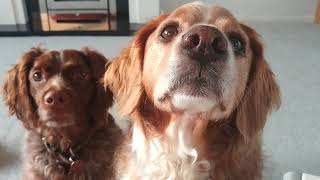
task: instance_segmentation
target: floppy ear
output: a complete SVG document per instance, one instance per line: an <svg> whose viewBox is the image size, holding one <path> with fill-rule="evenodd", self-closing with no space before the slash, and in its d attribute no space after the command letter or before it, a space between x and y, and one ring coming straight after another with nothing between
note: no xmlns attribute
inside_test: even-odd
<svg viewBox="0 0 320 180"><path fill-rule="evenodd" d="M107 122L108 109L112 106L113 102L113 97L111 91L108 89L105 90L102 83L102 79L105 72L105 66L108 61L104 56L96 51L93 50L88 48L83 48L82 52L86 57L89 60L92 73L93 73L93 78L96 84L95 89L94 97L92 99L91 109L93 119L94 117L95 124L97 127L101 127L106 122Z"/></svg>
<svg viewBox="0 0 320 180"><path fill-rule="evenodd" d="M3 86L3 95L5 104L8 106L10 115L16 115L17 118L22 121L24 126L29 129L36 127L36 122L37 114L35 113L36 107L31 96L29 92L29 82L28 78L29 72L33 65L33 63L37 57L43 53L43 50L39 48L32 48L31 50L23 55L18 63L11 68L6 74Z"/></svg>
<svg viewBox="0 0 320 180"><path fill-rule="evenodd" d="M280 104L280 93L279 88L275 80L274 75L265 59L264 59L262 42L261 44L257 33L252 28L242 24L241 27L245 31L249 38L250 47L252 51L252 63L246 88L245 93L236 113L236 123L239 130L246 140L253 137L261 132L265 124L268 113L275 109L279 108Z"/></svg>
<svg viewBox="0 0 320 180"><path fill-rule="evenodd" d="M119 110L121 115L128 115L134 111L137 107L142 98L142 94L144 93L144 88L142 84L142 76L144 52L147 39L150 35L167 16L168 15L162 15L146 24L138 31L134 37L133 41L130 43L129 47L123 50L118 58L111 62L107 66L107 70L104 77L104 83L106 87L109 87L114 94L116 98L119 105Z"/></svg>

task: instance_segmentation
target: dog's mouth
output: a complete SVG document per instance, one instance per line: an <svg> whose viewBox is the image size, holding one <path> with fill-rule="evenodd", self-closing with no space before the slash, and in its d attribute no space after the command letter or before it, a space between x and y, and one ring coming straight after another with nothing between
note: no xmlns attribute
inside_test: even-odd
<svg viewBox="0 0 320 180"><path fill-rule="evenodd" d="M175 93L180 93L192 96L199 97L207 97L209 96L213 94L211 93L217 89L217 87L211 87L213 86L209 83L207 79L203 78L191 78L193 79L189 79L181 81L178 83L173 85L172 92Z"/></svg>
<svg viewBox="0 0 320 180"><path fill-rule="evenodd" d="M49 121L45 121L45 125L48 127L56 128L60 128L65 127L72 126L74 123L70 121L59 122L55 121L47 120Z"/></svg>
<svg viewBox="0 0 320 180"><path fill-rule="evenodd" d="M207 77L198 77L182 76L179 78L177 78L171 81L170 85L166 92L157 100L161 101L159 102L164 101L168 98L172 97L176 94L182 94L186 96L194 97L199 98L205 98L220 97L221 95L221 85L215 80L213 78L211 79Z"/></svg>
<svg viewBox="0 0 320 180"><path fill-rule="evenodd" d="M74 124L74 118L75 120L73 113L65 112L67 111L57 110L39 110L39 113L40 119L46 126L55 128L64 127L70 126Z"/></svg>
<svg viewBox="0 0 320 180"><path fill-rule="evenodd" d="M169 102L176 111L185 110L192 112L204 112L208 111L213 108L220 103L221 92L220 89L221 89L219 85L208 80L207 78L197 77L192 78L188 77L181 77L181 78L174 80L171 84L170 88L158 99L160 103L164 103Z"/></svg>
<svg viewBox="0 0 320 180"><path fill-rule="evenodd" d="M224 73L228 70L224 62L201 63L197 61L183 58L174 61L177 62L170 66L167 71L160 76L155 87L154 96L157 104L165 109L168 109L176 111L185 110L190 110L194 109L199 112L210 111L218 105L222 103L226 91L225 91L228 81L228 74Z"/></svg>

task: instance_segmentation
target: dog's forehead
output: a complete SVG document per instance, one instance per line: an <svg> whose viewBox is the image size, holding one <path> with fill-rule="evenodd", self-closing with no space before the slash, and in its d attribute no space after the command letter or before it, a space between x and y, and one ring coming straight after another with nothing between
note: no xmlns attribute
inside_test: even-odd
<svg viewBox="0 0 320 180"><path fill-rule="evenodd" d="M72 65L85 65L87 64L86 60L84 56L82 56L80 52L75 50L62 50L60 51L49 51L43 54L38 57L37 58L34 64L34 67L55 67L57 68Z"/></svg>
<svg viewBox="0 0 320 180"><path fill-rule="evenodd" d="M81 52L74 50L62 50L64 51L60 52L60 57L63 62L64 67L65 66L72 65L86 65L88 63L86 58Z"/></svg>
<svg viewBox="0 0 320 180"><path fill-rule="evenodd" d="M34 67L43 67L54 66L58 66L60 63L57 57L58 57L58 52L56 51L48 51L50 52L45 52L45 53L36 58L36 60L34 64Z"/></svg>
<svg viewBox="0 0 320 180"><path fill-rule="evenodd" d="M202 3L198 2L194 2L196 3L190 3L180 7L171 13L168 19L173 19L179 22L179 24L193 26L191 25L200 24L209 24L214 25L219 27L232 26L237 26L238 23L235 17L226 9L222 7L214 5L212 6L207 6Z"/></svg>

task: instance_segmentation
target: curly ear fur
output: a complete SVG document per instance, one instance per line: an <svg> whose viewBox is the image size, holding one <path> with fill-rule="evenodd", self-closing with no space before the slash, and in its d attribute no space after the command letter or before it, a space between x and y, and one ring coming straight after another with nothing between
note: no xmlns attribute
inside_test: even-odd
<svg viewBox="0 0 320 180"><path fill-rule="evenodd" d="M239 130L246 140L258 134L263 128L265 124L268 113L275 109L279 108L281 102L280 95L280 91L273 74L267 62L265 61L263 53L263 48L262 44L259 39L258 34L252 28L245 25L241 24L242 29L245 31L249 38L250 47L252 51L252 63L248 81L244 96L237 110L236 119L236 123Z"/></svg>
<svg viewBox="0 0 320 180"><path fill-rule="evenodd" d="M109 89L105 90L102 84L101 79L102 79L105 72L105 66L108 61L104 56L96 51L93 50L88 48L83 48L82 52L90 62L91 70L93 74L94 81L96 82L96 91L94 92L94 96L92 99L92 104L91 109L92 115L95 121L96 126L99 127L103 126L107 121L108 111L107 113L108 109L112 106L113 102L113 96Z"/></svg>
<svg viewBox="0 0 320 180"><path fill-rule="evenodd" d="M28 76L29 72L32 67L36 57L40 56L44 51L43 49L39 48L32 48L31 50L23 55L18 63L11 68L6 74L3 86L3 95L5 104L8 106L10 115L16 115L17 118L22 121L24 126L28 129L36 127L36 121L37 115L35 106L32 98L29 92L29 83Z"/></svg>
<svg viewBox="0 0 320 180"><path fill-rule="evenodd" d="M144 88L142 84L142 73L144 53L146 42L149 36L168 15L163 15L151 21L141 28L134 37L135 37L131 43L128 48L124 49L119 57L107 65L107 70L104 77L104 83L106 87L109 87L116 97L119 104L119 108L120 114L124 116L132 113L137 107L142 98L144 92Z"/></svg>

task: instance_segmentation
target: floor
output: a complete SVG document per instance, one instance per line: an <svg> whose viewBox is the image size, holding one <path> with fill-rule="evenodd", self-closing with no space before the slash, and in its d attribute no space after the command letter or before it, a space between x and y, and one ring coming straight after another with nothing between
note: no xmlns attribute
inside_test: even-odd
<svg viewBox="0 0 320 180"><path fill-rule="evenodd" d="M320 108L320 27L310 23L294 22L250 22L249 24L255 27L262 36L264 40L266 49L266 57L272 68L280 85L282 93L282 105L279 110L271 115L264 131L265 175L265 180L280 180L285 172L290 171L302 171L320 176L320 116L318 115ZM84 46L92 47L102 52L108 57L115 57L123 46L124 48L131 38L129 37L18 37L16 38L10 37L8 38L0 38L0 49L1 53L0 68L0 78L3 79L5 73L11 65L17 62L17 58L31 47L41 43L50 49L73 48L80 48ZM0 105L0 180L12 180L19 179L21 162L20 159L21 143L23 139L24 130L15 118L7 118L7 109Z"/></svg>

